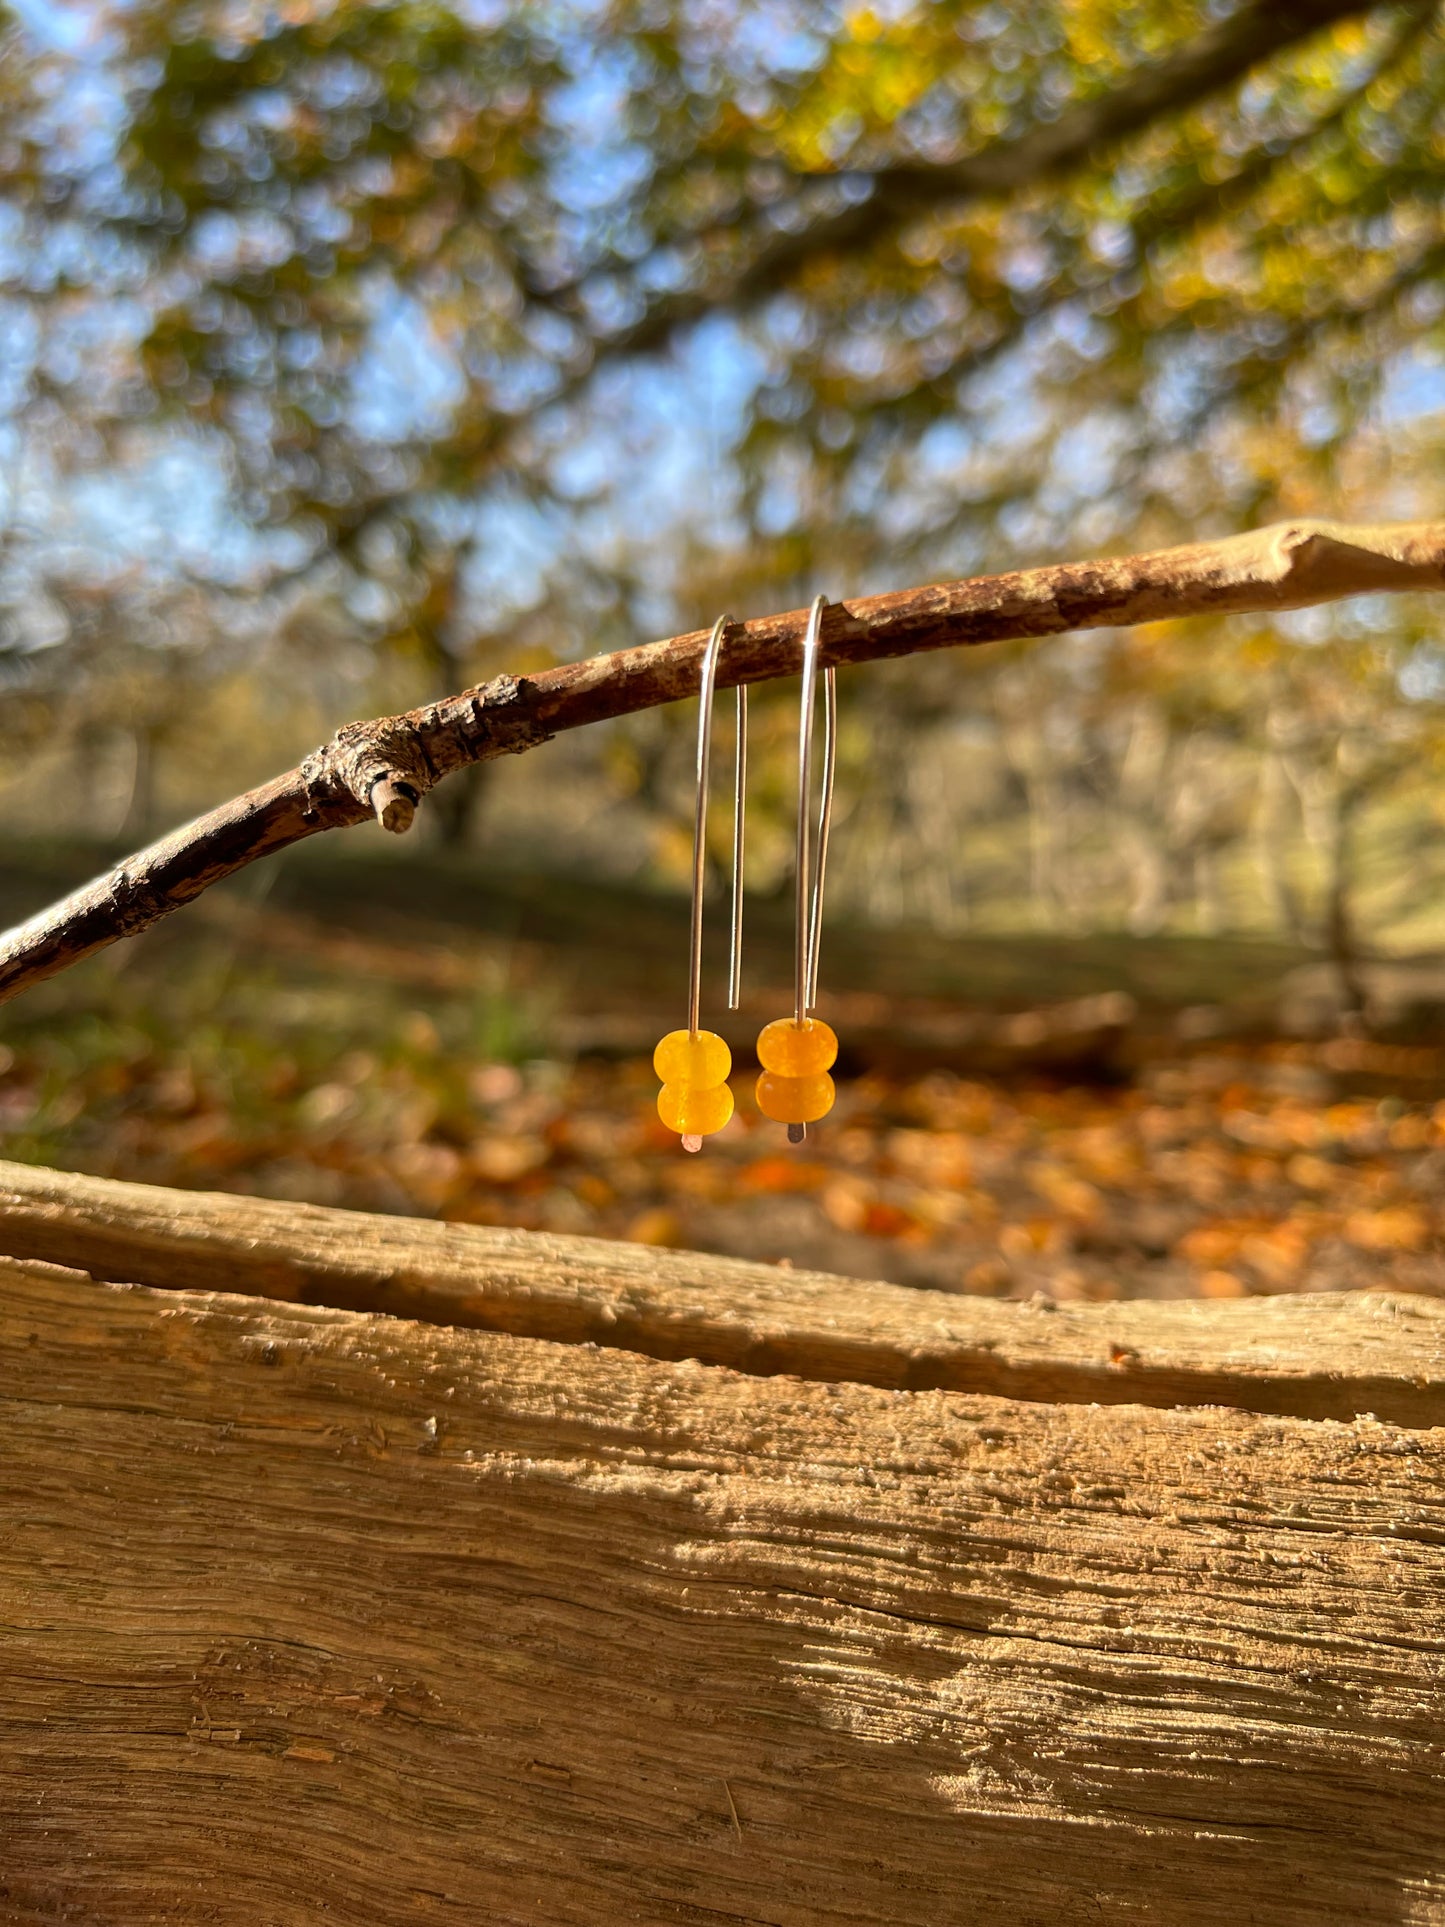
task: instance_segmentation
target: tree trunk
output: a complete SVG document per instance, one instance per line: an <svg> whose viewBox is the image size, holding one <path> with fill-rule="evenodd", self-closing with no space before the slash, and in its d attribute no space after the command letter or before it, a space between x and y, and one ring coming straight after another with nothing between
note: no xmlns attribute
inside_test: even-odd
<svg viewBox="0 0 1445 1927"><path fill-rule="evenodd" d="M459 774L459 780L436 792L431 813L435 819L437 840L445 849L462 850L469 848L474 841L492 777L490 765L478 764Z"/></svg>
<svg viewBox="0 0 1445 1927"><path fill-rule="evenodd" d="M1306 941L1306 921L1288 875L1288 857L1292 829L1288 804L1293 788L1279 750L1270 743L1263 753L1254 825L1253 843L1262 887L1274 927L1296 942Z"/></svg>
<svg viewBox="0 0 1445 1927"><path fill-rule="evenodd" d="M156 817L155 802L159 731L153 726L138 722L128 732L130 754L129 781L114 834L124 839L141 838L149 833Z"/></svg>
<svg viewBox="0 0 1445 1927"><path fill-rule="evenodd" d="M1352 901L1354 874L1354 833L1360 798L1358 792L1343 780L1332 793L1327 844L1327 888L1325 918L1325 945L1338 973L1343 1008L1349 1018L1358 1021L1366 1010L1366 992L1361 972Z"/></svg>
<svg viewBox="0 0 1445 1927"><path fill-rule="evenodd" d="M2 1172L9 1244L148 1280L260 1284L293 1298L329 1290L511 1329L502 1333L235 1295L108 1285L34 1258L2 1261L6 1479L0 1487L4 1920L364 1927L391 1921L933 1927L1105 1921L1359 1927L1445 1921L1439 1818L1439 1619L1445 1538L1445 1374L1445 1308L1386 1298L1094 1307L1056 1314L685 1255L109 1185L9 1167ZM895 1383L991 1383L1013 1391L887 1389Z"/></svg>
<svg viewBox="0 0 1445 1927"><path fill-rule="evenodd" d="M1169 904L1169 859L1161 837L1151 824L1116 811L1118 828L1117 845L1127 856L1126 866L1130 895L1127 917L1128 930L1136 937L1156 936L1164 923Z"/></svg>
<svg viewBox="0 0 1445 1927"><path fill-rule="evenodd" d="M1217 846L1204 845L1195 849L1192 860L1196 923L1196 929L1201 936L1217 937L1225 927L1226 917L1219 876Z"/></svg>

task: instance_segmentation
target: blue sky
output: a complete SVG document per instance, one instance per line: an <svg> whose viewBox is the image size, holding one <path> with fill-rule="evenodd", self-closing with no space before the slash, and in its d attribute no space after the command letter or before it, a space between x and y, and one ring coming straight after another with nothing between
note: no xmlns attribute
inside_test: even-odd
<svg viewBox="0 0 1445 1927"><path fill-rule="evenodd" d="M574 551L606 568L626 558L643 576L638 619L661 629L672 619L672 572L685 537L727 547L745 539L733 453L768 367L766 323L785 327L789 306L780 302L759 331L720 317L696 327L667 355L606 372L595 384L585 414L539 405L532 431L545 446L559 507L536 508L504 479L482 491L470 512L477 541L467 580L492 618L535 602L557 560ZM38 355L98 358L144 329L145 311L135 295L118 295L42 341L23 291L0 299L0 422L7 416L0 508L31 536L27 567L107 574L134 564L208 577L224 588L261 583L270 569L296 567L301 537L250 531L234 509L225 443L196 429L143 424L116 437L112 461L59 468L39 444L25 447L13 425ZM902 480L893 474L872 509L885 534L906 535L984 487L992 466L1050 429L1036 397L1028 351L1003 360L972 385L968 408L924 434ZM350 408L355 429L381 443L441 434L465 391L465 373L419 299L377 278L370 334L352 377ZM550 112L570 145L557 177L560 198L585 214L607 206L628 188L644 157L615 134L624 75L578 28L574 78L554 93ZM1126 425L1095 410L1061 438L1035 500L1003 523L1023 548L1073 519L1090 546L1114 539L1105 506ZM57 119L103 142L118 123L104 108L103 10L24 0L16 8L32 34L73 61L74 97L56 106ZM728 50L740 80L814 62L819 48L802 9L776 3L739 12ZM1423 350L1402 356L1389 374L1380 413L1387 424L1407 423L1445 408L1445 367ZM756 505L763 535L785 531L800 511L795 479L781 463ZM821 585L838 594L900 585L876 579ZM17 260L11 242L11 280L36 269ZM473 11L492 20L497 8L479 3Z"/></svg>

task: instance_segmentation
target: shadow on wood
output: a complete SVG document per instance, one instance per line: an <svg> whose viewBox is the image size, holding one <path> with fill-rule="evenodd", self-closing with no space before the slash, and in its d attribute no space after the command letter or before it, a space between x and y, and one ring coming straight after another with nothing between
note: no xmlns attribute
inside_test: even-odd
<svg viewBox="0 0 1445 1927"><path fill-rule="evenodd" d="M379 1923L896 1923L898 1927L1100 1921L1390 1924L1445 1920L1439 1824L1439 1611L1445 1552L1441 1433L1381 1423L1009 1398L789 1377L242 1296L105 1286L51 1264L3 1264L5 1481L0 1496L6 1922ZM1438 1320L1392 1320L1356 1303L1362 1331L1382 1324L1376 1377L1438 1377ZM880 1312L868 1288L832 1284L838 1324ZM925 1329L935 1295L903 1293ZM728 1267L721 1298L749 1285Z"/></svg>

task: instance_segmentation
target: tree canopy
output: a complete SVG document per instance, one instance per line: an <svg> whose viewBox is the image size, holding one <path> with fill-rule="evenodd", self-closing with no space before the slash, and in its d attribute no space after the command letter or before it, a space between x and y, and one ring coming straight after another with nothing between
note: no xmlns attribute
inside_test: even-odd
<svg viewBox="0 0 1445 1927"><path fill-rule="evenodd" d="M209 675L256 648L254 595L268 595L264 628L332 682L366 640L368 668L436 694L484 667L565 656L765 596L873 589L1078 549L1150 545L1367 499L1372 517L1412 515L1435 475L1445 263L1445 46L1435 6L1292 0L1236 5L1058 0L1026 9L962 0L849 8L735 2L212 0L66 11L31 0L4 24L0 180L5 430L12 474L3 591L10 676L44 724L137 652L97 640L118 606L122 631L193 640L200 596ZM932 664L881 682L854 746L911 730L923 761L940 714L999 720L1009 689ZM1362 642L1393 698L1433 696L1433 659L1408 609L1389 630L1339 617L1339 647ZM1193 673L1187 699L1146 676L1152 711L1187 710L1189 725L1271 754L1262 714ZM146 564L81 551L132 487L161 523ZM658 800L664 725L599 748L623 787ZM1053 772L1097 792L1101 752L1076 701ZM1086 659L1094 692L1134 679L1146 652ZM1138 711L1119 701L1100 725L1120 757ZM1001 756L997 783L1026 792L1030 751Z"/></svg>

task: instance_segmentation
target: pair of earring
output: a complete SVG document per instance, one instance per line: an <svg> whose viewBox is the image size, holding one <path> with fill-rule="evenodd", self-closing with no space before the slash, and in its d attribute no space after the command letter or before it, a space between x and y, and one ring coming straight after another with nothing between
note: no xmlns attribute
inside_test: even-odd
<svg viewBox="0 0 1445 1927"><path fill-rule="evenodd" d="M836 670L825 668L823 774L815 846L810 815L818 658L826 598L820 594L812 603L803 646L798 768L799 778L795 894L795 974L793 1015L770 1022L759 1035L756 1054L763 1069L756 1086L757 1105L765 1117L787 1124L790 1143L803 1142L807 1124L821 1119L832 1107L835 1089L829 1073L838 1053L837 1037L829 1026L809 1014L816 1004L822 908L836 763ZM703 1138L722 1129L732 1116L731 1053L723 1037L699 1028L705 837L715 683L723 640L732 618L722 615L712 628L701 671L690 935L688 1025L663 1037L654 1054L654 1067L663 1084L657 1103L662 1123L679 1134L686 1150L699 1151ZM728 1009L739 1008L747 741L747 689L739 684L736 694L731 930Z"/></svg>

